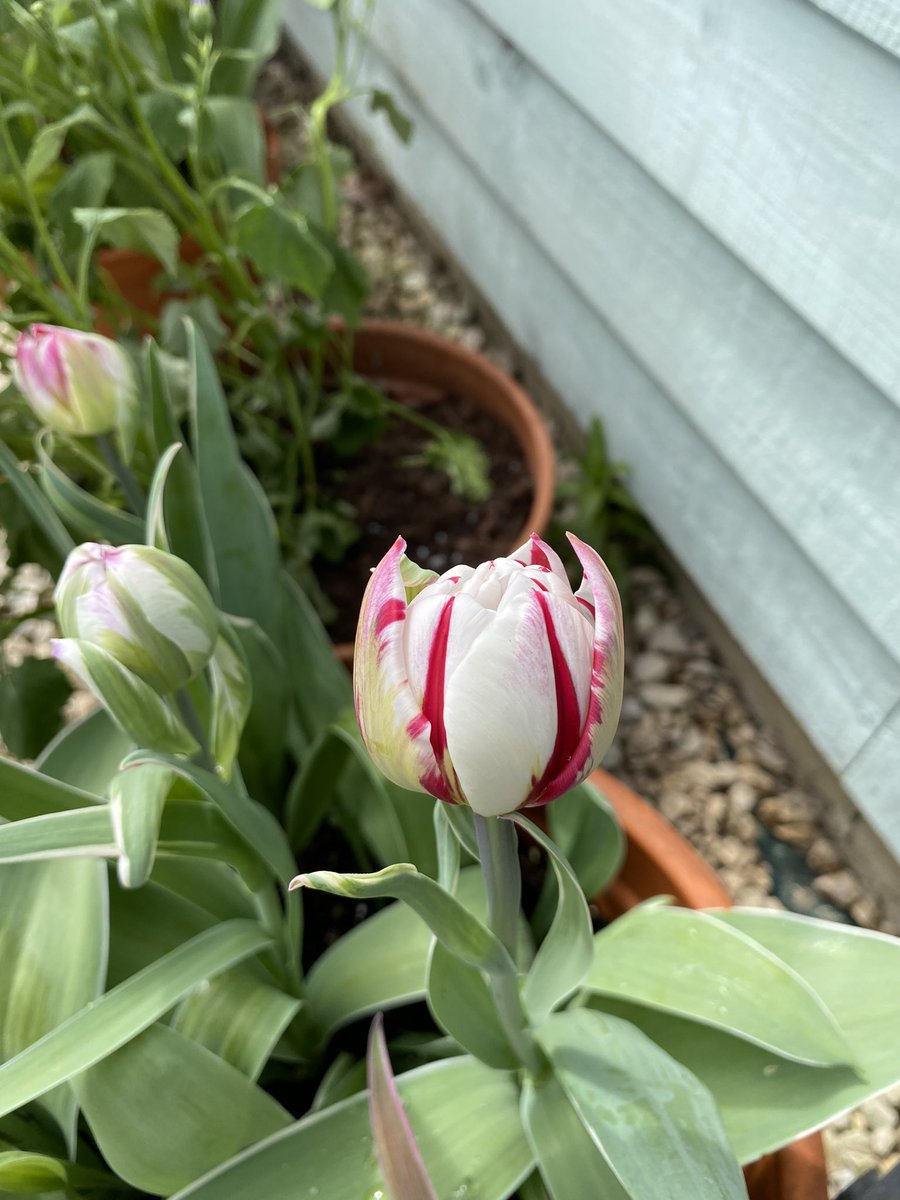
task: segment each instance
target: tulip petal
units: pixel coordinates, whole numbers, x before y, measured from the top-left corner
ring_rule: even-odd
[[[354,652],[354,689],[357,717],[363,739],[375,763],[386,776],[398,785],[412,790],[427,791],[421,780],[438,772],[430,742],[430,726],[414,696],[408,680],[404,647],[404,629],[408,609],[402,563],[406,542],[399,537],[373,572],[363,598]]]
[[[569,532],[568,537],[584,568],[584,583],[576,596],[594,611],[593,656],[588,717],[577,745],[567,765],[553,780],[549,780],[543,793],[535,798],[534,803],[542,804],[554,799],[579,783],[600,763],[615,735],[621,709],[624,679],[624,636],[621,604],[617,587],[607,567],[595,550]]]
[[[444,713],[449,755],[468,805],[484,816],[513,812],[526,803],[556,754],[567,757],[562,747],[576,744],[582,728],[581,707],[586,711],[589,688],[590,632],[579,610],[549,594],[532,589],[507,596],[487,628],[479,635],[447,683]],[[558,722],[558,696],[560,676],[568,699],[564,726]],[[554,658],[547,630],[548,611],[561,652]]]
[[[555,551],[536,533],[532,533],[528,541],[514,552],[510,557],[526,566],[539,566],[550,570],[555,576],[568,583],[567,575],[561,560]]]

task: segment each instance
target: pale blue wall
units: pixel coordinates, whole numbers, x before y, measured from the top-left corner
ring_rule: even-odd
[[[353,116],[391,175],[440,235],[577,416],[602,415],[616,455],[632,463],[634,490],[667,542],[756,664],[806,729],[878,833],[900,857],[900,63],[900,16],[893,0],[564,0],[379,0],[365,76],[394,92],[417,126],[409,148],[359,106]],[[325,74],[331,54],[330,21],[299,0],[289,0],[287,28]]]

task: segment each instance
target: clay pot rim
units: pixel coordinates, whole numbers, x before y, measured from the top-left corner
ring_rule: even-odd
[[[434,360],[450,361],[469,375],[476,376],[502,399],[503,414],[496,414],[508,427],[522,450],[532,478],[533,498],[527,517],[519,534],[509,549],[510,553],[526,542],[532,532],[543,533],[549,524],[553,508],[555,492],[556,458],[548,428],[536,405],[520,385],[484,356],[432,331],[410,326],[400,321],[382,318],[366,318],[355,334],[354,351],[369,339],[379,339],[396,347],[406,345],[425,352]],[[353,659],[353,642],[335,643],[335,655],[349,668]],[[385,370],[385,377],[401,378],[397,370]]]
[[[606,771],[599,769],[590,776],[591,781],[612,803],[628,840],[629,848],[618,879],[598,900],[598,907],[612,915],[626,903],[629,907],[635,898],[648,899],[633,876],[640,874],[641,859],[651,860],[658,868],[658,877],[666,876],[668,889],[679,903],[691,908],[732,907],[731,897],[711,868],[663,816],[637,794]],[[798,1139],[774,1153],[765,1156],[745,1168],[751,1200],[827,1200],[827,1181],[823,1142],[818,1132]]]

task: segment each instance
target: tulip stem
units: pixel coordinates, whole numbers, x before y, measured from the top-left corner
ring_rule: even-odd
[[[516,961],[521,893],[521,877],[516,829],[512,822],[492,817],[483,817],[473,812],[474,825],[487,896],[489,927]],[[520,996],[517,976],[504,973],[490,975],[490,986],[499,1018],[511,1046],[526,1069],[533,1075],[540,1074],[542,1067],[541,1058],[530,1032]]]
[[[115,477],[119,484],[133,512],[139,517],[143,517],[145,510],[145,500],[143,492],[133,474],[118,454],[112,440],[108,434],[96,436],[96,443],[105,464]]]
[[[188,729],[200,747],[199,757],[201,766],[213,774],[217,774],[216,763],[211,752],[204,727],[193,701],[186,688],[181,688],[174,693],[176,705]]]

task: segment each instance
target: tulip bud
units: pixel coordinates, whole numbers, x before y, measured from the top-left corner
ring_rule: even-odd
[[[137,389],[130,360],[117,343],[99,335],[56,326],[36,324],[18,337],[13,374],[17,385],[39,419],[58,432],[78,436],[106,434],[129,423],[137,407]]]
[[[213,652],[218,633],[218,614],[208,591],[196,572],[178,557],[146,545],[109,546],[86,542],[69,554],[54,594],[60,626],[65,637],[97,646],[162,695],[181,688],[204,668]]]
[[[584,569],[584,581],[574,594],[556,552],[535,536],[512,556],[483,563],[477,568],[460,566],[427,580],[404,555],[405,543],[400,537],[372,574],[362,605],[354,658],[354,691],[361,734],[377,766],[398,785],[468,806],[483,816],[497,816],[550,801],[581,782],[598,765],[613,739],[620,712],[623,686],[623,635],[621,607],[616,585],[597,552],[572,535],[568,535]]]

